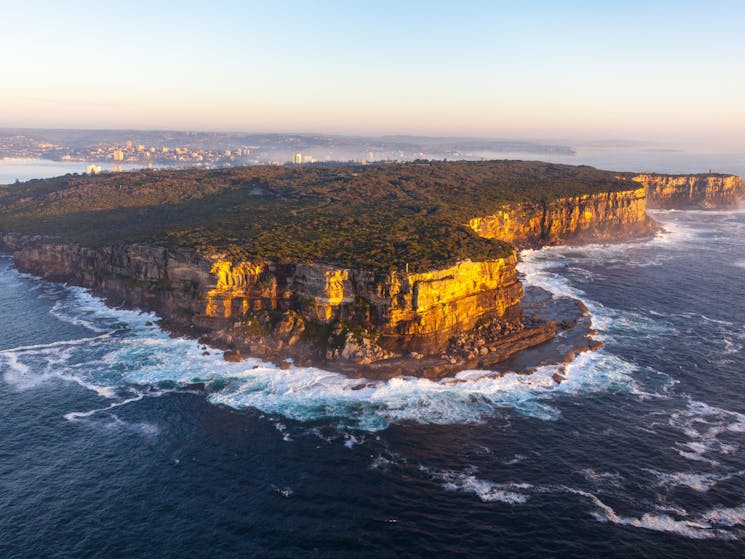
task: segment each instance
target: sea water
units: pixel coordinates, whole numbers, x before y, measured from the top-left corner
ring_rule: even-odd
[[[368,384],[316,368],[295,366],[285,371],[255,358],[232,364],[192,340],[172,337],[154,325],[155,315],[109,308],[83,289],[44,282],[14,270],[9,257],[0,260],[0,557],[486,557],[742,557],[745,546],[745,212],[653,211],[666,230],[647,242],[523,251],[520,266],[524,283],[585,301],[603,348],[578,355],[572,363],[543,366],[532,375],[494,375],[487,371],[462,371],[456,384],[403,377]],[[560,385],[552,379],[556,371],[567,377]]]
[[[58,161],[39,159],[0,159],[0,185],[10,185],[18,181],[56,177],[70,173],[82,174],[86,172],[87,168],[91,164],[84,161]],[[116,163],[98,162],[94,165],[101,167],[102,171],[112,171],[118,168],[122,170],[142,169],[146,165],[139,163]]]

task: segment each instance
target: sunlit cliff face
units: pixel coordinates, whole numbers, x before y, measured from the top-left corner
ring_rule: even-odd
[[[326,325],[340,320],[375,330],[386,349],[435,352],[456,332],[472,328],[483,316],[519,323],[522,286],[517,275],[515,251],[505,257],[476,262],[464,260],[445,268],[418,273],[392,271],[386,274],[319,263],[233,262],[220,254],[201,254],[186,250],[169,251],[162,247],[134,244],[94,248],[73,244],[55,244],[8,234],[1,241],[14,252],[18,267],[47,277],[89,286],[134,306],[159,311],[173,323],[213,331],[235,328],[249,311],[290,311],[295,318]],[[712,176],[682,177],[639,175],[640,188],[559,199],[549,203],[519,204],[490,215],[470,219],[469,224],[480,236],[510,241],[517,246],[539,246],[582,238],[594,240],[618,240],[620,234],[649,232],[652,223],[646,215],[646,191],[680,204],[680,197],[715,204],[745,194],[745,186],[738,177]]]
[[[492,215],[474,218],[469,221],[469,226],[482,237],[498,239],[510,242],[520,247],[538,246],[557,243],[569,237],[588,232],[608,232],[615,228],[621,232],[626,227],[633,228],[646,223],[646,196],[644,187],[634,190],[595,194],[557,200],[544,206],[536,204],[523,204],[507,207]]]
[[[267,310],[284,309],[291,305],[298,306],[307,318],[323,322],[343,319],[353,314],[352,308],[362,299],[374,309],[377,327],[387,334],[408,336],[430,334],[474,320],[488,312],[503,313],[518,302],[523,293],[516,272],[517,257],[515,253],[505,258],[481,262],[465,261],[444,269],[415,274],[393,273],[383,277],[361,271],[337,268],[321,264],[299,264],[290,271],[278,274],[277,268],[270,263],[233,263],[227,260],[216,260],[211,271],[216,280],[214,287],[207,291],[205,315],[215,318],[241,317],[247,310]]]
[[[428,338],[434,347],[445,341],[455,330],[469,328],[486,315],[497,317],[514,315],[523,293],[516,270],[517,256],[515,251],[508,257],[480,262],[463,261],[446,268],[419,273],[393,272],[387,275],[376,275],[369,272],[313,263],[298,264],[282,268],[270,263],[231,262],[217,257],[212,267],[215,284],[207,293],[205,316],[220,319],[238,319],[250,310],[298,310],[307,319],[324,323],[340,320],[360,320],[359,307],[367,308],[364,319],[382,334],[383,341],[399,347],[417,345],[416,338]],[[634,190],[597,194],[561,199],[547,205],[525,204],[507,208],[493,215],[471,219],[468,225],[482,237],[506,240],[521,246],[555,243],[588,231],[600,234],[623,232],[628,228],[644,228],[648,225],[644,187]]]
[[[733,175],[708,175],[702,176],[641,174],[632,179],[644,185],[647,193],[649,207],[665,209],[680,207],[698,207],[707,208],[736,206],[745,194],[745,184],[741,178]]]

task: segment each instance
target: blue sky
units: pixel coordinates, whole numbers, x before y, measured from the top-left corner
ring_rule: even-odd
[[[502,137],[684,139],[704,138],[734,145],[745,145],[745,1],[629,1],[620,2],[504,1],[302,1],[123,2],[0,0],[0,50],[3,78],[0,93],[0,126],[113,127],[362,133],[416,133]]]

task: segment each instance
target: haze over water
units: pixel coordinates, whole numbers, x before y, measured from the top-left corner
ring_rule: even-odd
[[[634,142],[596,142],[573,145],[574,154],[549,153],[541,154],[522,152],[500,152],[494,151],[469,153],[469,158],[538,160],[576,165],[584,164],[607,170],[669,173],[704,173],[710,171],[735,174],[745,177],[745,154],[725,154],[713,152],[700,145],[686,145]],[[88,163],[26,159],[0,159],[0,184],[11,184],[17,180],[23,181],[38,178],[49,178],[69,173],[85,173]],[[143,164],[125,163],[119,166],[124,170],[143,168]],[[103,171],[114,170],[114,164],[102,164]]]
[[[0,159],[0,185],[12,184],[17,180],[22,182],[27,180],[56,177],[70,173],[85,173],[89,163],[85,162],[72,162],[31,159]],[[126,163],[117,165],[124,170],[142,168],[142,165],[131,165]],[[114,171],[115,164],[102,165],[97,164],[104,171]]]

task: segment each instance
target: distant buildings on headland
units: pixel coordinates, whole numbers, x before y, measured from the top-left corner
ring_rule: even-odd
[[[125,168],[201,168],[210,169],[245,165],[365,164],[375,162],[400,162],[420,160],[463,159],[477,160],[487,158],[495,158],[514,150],[539,154],[552,153],[573,153],[570,147],[517,141],[489,140],[461,138],[441,138],[390,136],[375,138],[304,134],[242,134],[234,133],[104,130],[99,131],[65,130],[0,129],[0,158],[41,159],[54,161],[90,163],[89,172],[95,173],[97,164],[109,168],[114,163],[115,170]]]
[[[265,158],[251,158],[252,150],[250,146],[239,146],[228,149],[220,148],[206,148],[166,145],[148,145],[129,140],[123,143],[110,143],[101,141],[92,145],[81,147],[59,143],[42,142],[34,140],[32,136],[16,135],[3,137],[0,132],[0,158],[35,159],[69,162],[90,162],[86,172],[95,174],[101,170],[95,163],[109,163],[133,165],[138,163],[143,167],[161,166],[174,168],[189,167],[217,168],[238,165],[265,164],[274,162]]]
[[[49,159],[64,161],[113,162],[117,163],[138,164],[151,168],[155,166],[174,168],[185,167],[217,168],[247,165],[270,164],[278,165],[289,162],[278,159],[272,154],[253,154],[254,148],[247,146],[240,146],[229,149],[216,149],[194,148],[179,146],[148,146],[144,144],[135,144],[131,140],[122,145],[107,145],[99,144],[83,149],[72,149],[57,145],[39,145],[34,149],[17,150],[12,146],[0,146],[0,153],[9,152],[9,157],[23,157]],[[297,164],[316,163],[318,159],[309,155],[304,156],[298,153],[292,161]],[[60,155],[61,150],[67,152]]]

